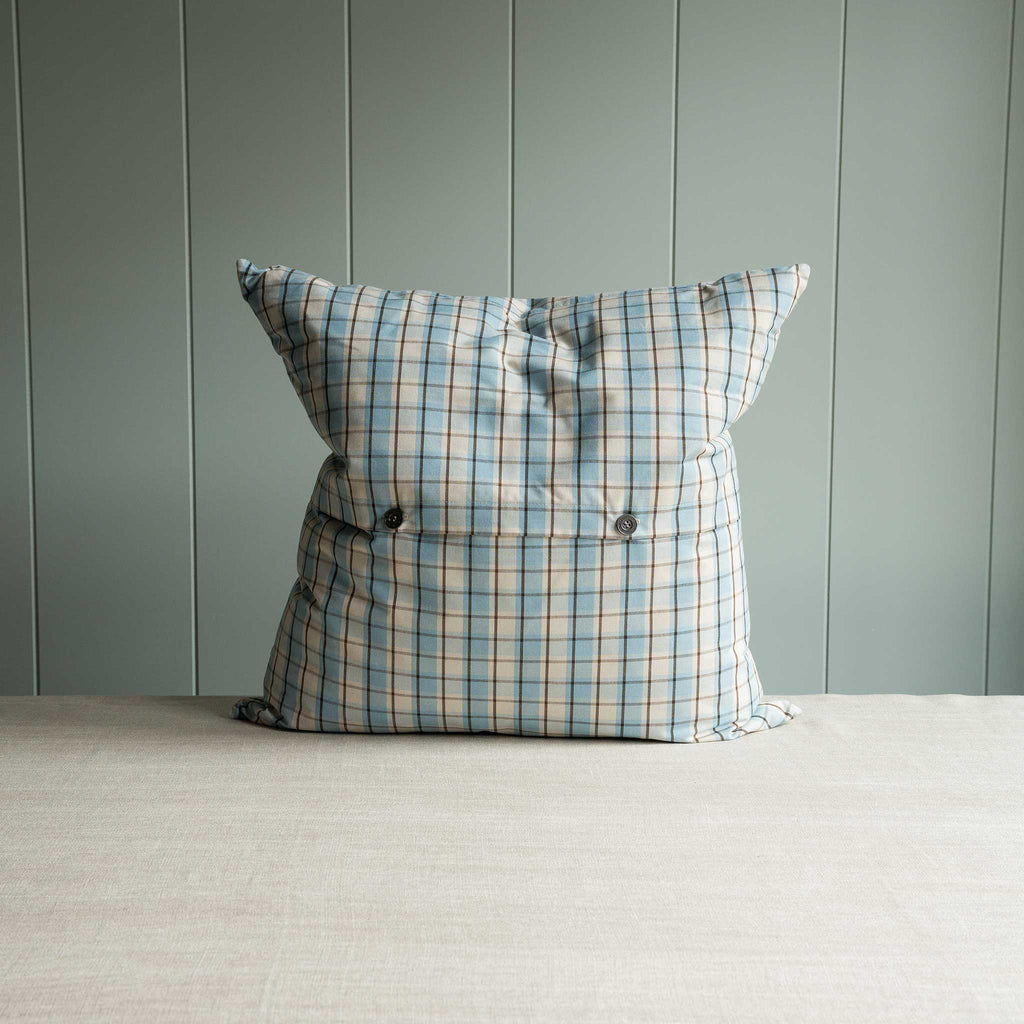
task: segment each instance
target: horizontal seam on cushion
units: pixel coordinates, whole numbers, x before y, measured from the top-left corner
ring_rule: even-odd
[[[461,504],[450,502],[425,507],[422,503],[415,503],[410,507],[417,508],[426,507],[440,509],[468,510],[489,508],[502,509],[523,509],[535,511],[554,511],[574,513],[579,512],[599,512],[611,515],[617,514],[614,510],[604,507],[573,505],[539,505],[502,502],[498,503],[476,502],[469,504]],[[696,509],[697,505],[685,506],[681,505],[660,509],[644,509],[638,510],[633,506],[629,507],[629,511],[641,515],[664,515],[683,509]],[[348,503],[355,507],[375,508],[368,503],[352,501]],[[386,511],[394,506],[388,505]]]
[[[666,535],[685,535],[698,534],[718,527],[741,522],[740,517],[733,517],[712,521],[705,526],[688,530],[676,530]],[[360,528],[358,523],[354,523],[334,515],[329,510],[316,505],[310,505],[308,510],[321,514],[327,518]],[[468,530],[435,530],[433,531],[419,531],[442,533],[472,532]],[[576,511],[569,509],[530,509],[538,513],[546,511]],[[652,513],[637,512],[629,509],[629,514],[641,518]],[[402,526],[406,526],[412,522],[412,518],[407,518],[403,524],[391,532],[402,532]],[[452,509],[467,511],[469,507],[457,506],[447,506]],[[565,536],[587,536],[587,534],[550,534]],[[669,514],[672,510],[667,512],[653,513],[653,516],[660,516]],[[500,506],[476,506],[480,508],[491,508]],[[599,511],[597,510],[582,510],[586,511]],[[482,531],[486,533],[491,531]],[[380,518],[379,514],[376,518]]]
[[[359,527],[354,527],[369,533],[385,533],[391,535],[440,536],[474,536],[500,538],[506,537],[546,539],[587,540],[595,541],[608,540],[619,542],[626,541],[655,541],[676,538],[700,536],[733,524],[738,521],[732,521],[715,524],[700,530],[676,531],[657,534],[641,533],[637,532],[630,535],[622,535],[615,532],[604,534],[544,532],[536,531],[503,531],[423,529],[369,530]]]
[[[396,529],[379,530],[361,526],[333,515],[328,511],[315,506],[308,506],[306,516],[313,514],[365,533],[378,532],[395,536],[405,534],[428,536],[470,536],[555,538],[593,540],[664,540],[674,537],[685,537],[698,536],[741,522],[740,518],[736,517],[711,523],[698,529],[665,531],[651,534],[646,531],[635,533],[626,538],[616,532],[598,534],[569,532],[532,531],[472,529],[420,529],[409,525],[410,519]]]

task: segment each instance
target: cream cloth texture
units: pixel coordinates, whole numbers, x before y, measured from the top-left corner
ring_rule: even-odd
[[[804,712],[790,727],[730,744],[670,745],[618,740],[526,739],[484,735],[384,736],[281,733],[231,721],[232,698],[0,698],[0,1020],[7,1022],[359,1021],[928,1022],[1024,1021],[1024,697],[799,696]]]

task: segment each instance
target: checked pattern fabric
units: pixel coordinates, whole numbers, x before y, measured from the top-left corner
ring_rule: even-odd
[[[330,449],[308,503],[300,535],[297,572],[270,655],[262,695],[237,702],[234,716],[279,728],[343,732],[478,731],[547,736],[615,736],[670,741],[726,740],[785,723],[800,711],[787,701],[765,699],[749,645],[749,619],[735,459],[728,427],[756,400],[780,333],[809,279],[807,264],[734,273],[708,283],[577,296],[512,298],[342,285],[282,265],[261,269],[239,259],[237,273],[242,293],[269,336],[314,427]]]

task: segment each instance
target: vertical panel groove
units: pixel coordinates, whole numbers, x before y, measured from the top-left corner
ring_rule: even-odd
[[[828,455],[826,471],[826,542],[824,596],[823,692],[829,693],[829,653],[832,541],[833,464],[834,460],[836,375],[837,323],[839,272],[839,246],[842,164],[843,118],[845,85],[847,0],[842,1],[839,81],[837,121],[837,135],[832,296],[831,348]]]
[[[195,416],[193,281],[191,214],[190,163],[188,110],[186,28],[185,0],[179,0],[179,28],[182,134],[184,239],[185,243],[185,260],[186,352],[189,484],[191,586],[192,694],[199,696],[198,657],[198,612],[196,478],[195,449],[196,445]]]
[[[346,159],[346,255],[348,282],[354,285],[353,238],[353,218],[352,197],[353,193],[352,174],[353,165],[352,150],[352,61],[351,0],[345,0],[344,6],[345,42],[345,50],[346,64],[344,80],[346,93],[344,106],[346,119],[345,133]]]
[[[1007,78],[1006,111],[999,247],[999,259],[997,283],[995,348],[993,382],[991,464],[990,485],[990,504],[987,577],[985,612],[985,633],[983,655],[983,695],[989,695],[989,679],[994,539],[998,420],[998,386],[1000,361],[1007,204],[1007,187],[1009,166],[1016,4],[1016,0],[1011,0],[1010,39]]]
[[[36,524],[34,427],[32,383],[31,332],[29,305],[29,275],[24,132],[21,73],[21,51],[18,0],[12,0],[11,8],[12,20],[16,126],[17,130],[20,222],[22,265],[23,333],[24,340],[27,435],[29,540],[30,546],[30,600],[32,667],[32,691],[34,695],[40,695],[39,664],[38,591]]]
[[[676,281],[676,241],[678,173],[679,69],[680,0],[676,0],[674,8],[673,39],[672,115],[671,180],[669,221],[670,235],[669,258],[669,284],[674,285]]]
[[[508,280],[507,293],[509,297],[514,296],[514,202],[515,110],[515,0],[509,0],[508,53],[509,72],[508,93],[508,242],[507,250],[508,270]]]

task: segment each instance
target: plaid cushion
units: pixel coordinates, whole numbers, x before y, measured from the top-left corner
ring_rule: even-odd
[[[243,294],[271,339],[315,428],[331,450],[318,475],[301,530],[297,571],[269,660],[262,697],[238,702],[235,716],[288,729],[360,732],[481,731],[536,735],[613,736],[678,741],[727,739],[784,723],[800,711],[787,701],[765,700],[748,644],[749,623],[734,452],[728,428],[758,395],[782,326],[809,280],[807,264],[730,274],[710,283],[586,295],[526,299],[342,286],[285,266],[260,269],[241,259],[236,269]]]

